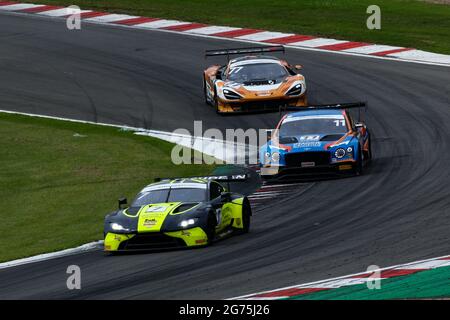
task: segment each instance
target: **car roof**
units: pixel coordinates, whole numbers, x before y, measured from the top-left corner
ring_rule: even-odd
[[[281,64],[281,62],[279,58],[271,56],[263,55],[260,55],[256,56],[246,56],[235,58],[229,61],[229,65],[241,65],[248,64],[267,63],[274,63]]]
[[[160,190],[172,188],[185,188],[208,189],[208,180],[199,178],[178,178],[176,179],[167,179],[147,185],[141,192],[148,192],[154,190]]]
[[[342,115],[344,110],[342,109],[315,109],[317,110],[300,111],[291,113],[287,115],[287,118],[294,117],[310,116],[319,115],[317,116],[324,115]]]

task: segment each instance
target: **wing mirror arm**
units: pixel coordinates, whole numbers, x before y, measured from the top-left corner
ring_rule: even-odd
[[[366,129],[366,125],[365,124],[360,122],[356,122],[354,125],[356,130],[355,131],[357,132],[361,130],[363,133]]]
[[[223,192],[222,194],[221,192],[220,199],[223,204],[224,203],[231,202],[231,193],[229,192]]]
[[[123,197],[122,197],[118,199],[118,206],[119,210],[120,210],[127,206],[127,198]]]
[[[266,130],[267,141],[271,140],[272,138],[273,130],[271,129],[267,129],[269,130]]]

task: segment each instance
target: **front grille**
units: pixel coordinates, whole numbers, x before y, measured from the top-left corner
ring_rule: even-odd
[[[285,154],[285,158],[286,166],[291,167],[301,167],[302,162],[314,162],[316,166],[330,165],[330,152],[309,152],[289,153]]]
[[[145,250],[154,249],[173,248],[186,246],[184,241],[182,239],[171,237],[161,233],[141,233],[143,234],[138,234],[132,238],[124,242],[122,242],[119,248],[121,250],[126,250],[147,249]]]
[[[255,101],[247,102],[243,102],[237,103],[229,102],[230,106],[236,111],[254,111],[273,110],[277,110],[281,107],[284,107],[288,105],[294,105],[297,101],[298,97],[294,99],[289,99],[267,100]]]
[[[275,79],[269,79],[267,80],[260,80],[246,81],[242,84],[244,84],[244,86],[255,86],[268,85],[272,85],[277,83],[280,82]]]
[[[321,138],[320,141],[336,141],[340,139],[344,135],[340,134],[329,134],[331,135],[327,135]]]

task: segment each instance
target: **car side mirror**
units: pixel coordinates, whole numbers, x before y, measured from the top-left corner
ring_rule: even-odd
[[[123,197],[121,198],[119,198],[118,201],[118,206],[119,210],[122,209],[123,209],[123,207],[127,205],[127,198]]]
[[[271,140],[272,138],[272,136],[273,130],[266,130],[267,141]]]
[[[356,130],[357,131],[363,133],[361,134],[365,134],[366,126],[365,124],[358,122],[357,121],[354,125]]]
[[[231,194],[228,192],[223,192],[222,194],[221,192],[220,199],[222,203],[231,202]]]

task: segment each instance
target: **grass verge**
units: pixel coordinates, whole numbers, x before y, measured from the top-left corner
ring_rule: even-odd
[[[268,0],[230,0],[226,1],[214,0],[72,0],[30,0],[26,2],[65,5],[77,5],[82,8],[153,17],[167,18],[218,25],[244,27],[336,38],[340,39],[409,47],[430,51],[450,54],[450,5],[413,0],[379,0],[375,3],[381,8],[381,30],[367,30],[366,21],[369,16],[366,12],[368,6],[374,4],[372,0],[280,0],[276,1]]]
[[[0,202],[2,203],[0,231],[0,262],[27,256],[73,247],[102,238],[104,216],[117,206],[117,198],[122,195],[131,197],[143,187],[157,177],[186,176],[208,174],[213,170],[213,166],[201,165],[173,165],[170,158],[172,144],[154,138],[139,136],[115,128],[0,113],[0,149],[2,153],[0,157]]]

